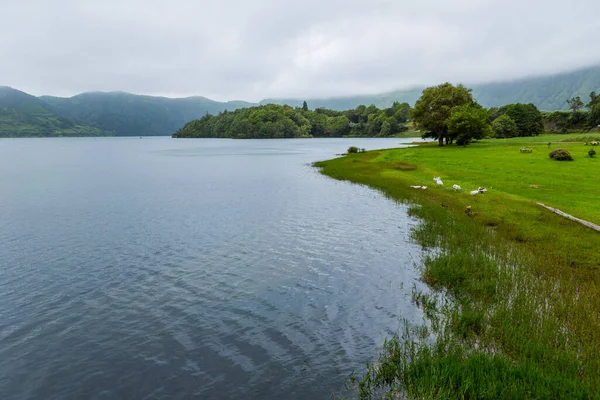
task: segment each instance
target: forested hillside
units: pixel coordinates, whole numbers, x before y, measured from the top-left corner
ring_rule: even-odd
[[[0,137],[50,137],[73,136],[100,136],[109,134],[100,129],[75,123],[67,118],[60,116],[53,112],[47,104],[35,97],[20,91],[7,87],[0,87]]]
[[[162,97],[144,96],[120,92],[93,92],[81,94],[70,98],[65,98],[45,96],[41,97],[51,108],[61,115],[81,123],[91,125],[110,132],[116,136],[153,136],[168,135],[190,121],[209,113],[215,114],[228,109],[232,110],[251,105],[245,102],[218,102],[202,97],[177,98],[175,99]]]
[[[579,95],[587,104],[591,92],[600,92],[600,66],[566,73],[543,77],[536,77],[507,82],[490,83],[481,85],[473,85],[473,94],[480,104],[486,107],[497,107],[504,104],[517,103],[533,103],[542,111],[569,110],[567,100]]]
[[[121,92],[97,92],[85,93],[69,98],[45,96],[38,98],[11,88],[0,87],[0,135],[20,137],[29,136],[93,136],[102,135],[125,136],[154,136],[171,134],[189,122],[210,114],[215,114],[259,105],[242,101],[218,102],[203,97],[171,98],[137,95]],[[519,103],[536,105],[541,111],[568,110],[567,100],[579,96],[584,104],[588,104],[590,92],[600,93],[600,66],[551,76],[527,78],[515,81],[470,85],[474,99],[484,107],[498,107],[502,105]],[[420,96],[424,87],[409,89],[369,96],[354,96],[323,99],[311,99],[307,100],[309,109],[326,109],[330,112],[356,109],[361,105],[372,105],[380,109],[390,108],[395,103],[406,103],[413,105]],[[300,107],[304,99],[269,99],[261,101],[260,105],[275,104]],[[366,135],[366,132],[350,132],[350,134]],[[296,131],[293,135],[302,135]]]
[[[344,97],[321,98],[311,99],[307,99],[310,109],[323,108],[340,111],[356,108],[360,105],[373,105],[379,108],[386,108],[391,106],[394,102],[414,104],[421,94],[424,87],[413,88],[413,89],[397,91],[375,95],[352,96]],[[302,105],[304,99],[298,99],[288,98],[286,99],[266,99],[261,101],[260,104],[270,104],[289,105],[294,107],[298,107]]]
[[[587,101],[591,92],[600,92],[600,66],[570,72],[540,77],[533,77],[510,81],[504,81],[473,85],[467,85],[473,89],[473,96],[478,103],[485,107],[497,107],[505,104],[522,103],[533,103],[542,111],[568,110],[568,105],[565,100],[578,96]],[[336,110],[344,110],[356,107],[361,104],[372,104],[380,108],[390,107],[393,102],[406,102],[413,105],[425,87],[424,86],[406,90],[400,90],[382,94],[331,98],[309,99],[308,102],[311,107],[323,107]],[[286,104],[296,106],[302,104],[302,99],[267,99],[260,103]]]

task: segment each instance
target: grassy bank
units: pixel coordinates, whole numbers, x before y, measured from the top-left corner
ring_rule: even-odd
[[[540,137],[483,141],[468,147],[424,145],[412,148],[375,151],[348,156],[315,164],[328,176],[371,186],[395,199],[412,204],[411,211],[423,221],[412,235],[427,250],[421,277],[433,288],[433,294],[415,293],[414,298],[430,319],[429,327],[408,328],[385,343],[380,357],[356,382],[361,397],[377,397],[386,393],[418,398],[600,398],[600,234],[539,207],[537,201],[600,225],[600,159],[586,156],[590,147],[583,144],[589,133]],[[576,161],[558,162],[548,158],[549,150],[558,147],[568,148]],[[486,186],[487,193],[471,196],[468,191]],[[432,176],[440,176],[445,186],[435,185]],[[410,185],[428,185],[428,190],[412,189]],[[532,147],[532,153],[520,153],[519,148]],[[461,185],[462,191],[454,191],[452,184]],[[464,213],[469,205],[474,215]]]

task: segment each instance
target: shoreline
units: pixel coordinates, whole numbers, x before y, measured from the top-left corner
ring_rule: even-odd
[[[410,397],[442,397],[597,398],[600,391],[600,361],[596,355],[600,346],[600,306],[597,301],[600,295],[600,234],[536,206],[534,199],[525,197],[526,189],[507,190],[502,182],[482,195],[471,196],[466,189],[459,193],[451,188],[455,180],[465,189],[482,184],[480,175],[463,158],[478,152],[488,158],[479,166],[499,181],[500,164],[504,162],[520,169],[519,163],[535,162],[546,166],[546,137],[541,137],[535,149],[536,159],[518,159],[519,140],[472,145],[477,151],[455,147],[435,148],[430,145],[368,152],[316,163],[322,173],[332,178],[362,184],[377,189],[388,197],[411,205],[410,211],[422,221],[413,233],[413,239],[425,249],[438,249],[426,257],[421,273],[422,279],[433,289],[434,294],[415,293],[413,299],[423,310],[431,323],[431,328],[411,327],[385,342],[379,360],[354,380],[361,398],[369,398],[375,393],[402,393]],[[533,195],[553,198],[553,205],[562,209],[561,196],[547,188],[552,182],[544,182],[543,192],[531,190]],[[445,186],[437,186],[430,177],[442,175]],[[587,217],[598,223],[597,210],[589,210]],[[584,168],[596,160],[576,159]],[[428,190],[415,190],[409,186],[427,184]],[[547,164],[554,168],[576,168],[571,165]],[[450,305],[442,299],[448,294],[453,301]],[[473,216],[465,212],[467,206],[472,206]],[[526,177],[528,171],[519,171]]]

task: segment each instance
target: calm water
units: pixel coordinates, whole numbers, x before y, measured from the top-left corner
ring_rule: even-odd
[[[353,145],[370,149],[398,147],[399,139],[335,139],[240,141],[226,140],[176,140],[168,138],[90,138],[82,139],[0,139],[0,399],[83,399],[238,398],[285,399],[328,398],[342,389],[344,377],[374,358],[382,341],[400,327],[403,317],[419,323],[422,314],[409,301],[413,284],[421,287],[413,265],[421,260],[419,248],[408,241],[409,229],[416,222],[407,216],[404,207],[367,188],[323,177],[308,163],[332,157]]]

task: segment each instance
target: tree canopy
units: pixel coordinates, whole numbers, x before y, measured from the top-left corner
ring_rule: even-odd
[[[448,131],[456,140],[457,145],[468,145],[471,141],[481,139],[492,134],[492,130],[488,118],[487,111],[475,103],[468,103],[461,106],[455,107],[447,121]]]
[[[224,111],[215,116],[208,114],[201,118],[190,122],[175,133],[173,137],[235,138],[279,138],[356,136],[377,137],[390,136],[408,129],[403,125],[407,120],[410,108],[407,103],[394,103],[392,107],[382,110],[372,105],[367,107],[363,105],[356,108],[342,112],[323,108],[318,108],[313,111],[309,110],[305,101],[301,107],[294,108],[290,106],[272,104],[236,110],[232,112]]]
[[[600,95],[597,95],[596,92],[590,92],[590,101],[587,105],[588,110],[589,108],[588,125],[591,127],[595,127],[600,126]]]
[[[437,139],[441,147],[445,142],[450,144],[455,136],[448,131],[447,121],[455,108],[467,104],[473,104],[473,99],[471,91],[462,85],[454,86],[448,82],[440,85],[426,88],[423,92],[421,96],[416,102],[411,115],[416,126],[425,132],[423,136]]]
[[[499,138],[510,138],[518,136],[519,131],[515,122],[514,122],[508,115],[504,114],[493,120],[491,125],[496,137]]]
[[[509,117],[514,123],[517,129],[516,136],[534,136],[544,133],[544,117],[534,104],[525,104],[517,103],[515,104],[510,104],[497,108],[493,108],[488,111],[489,120],[493,122],[505,115]],[[498,135],[498,130],[495,131],[499,137],[512,137],[505,135],[513,134],[512,127],[507,131],[503,131],[502,135]],[[512,125],[504,119],[498,123],[493,125],[502,130],[499,125]]]
[[[581,99],[580,96],[576,96],[572,98],[567,100],[568,106],[569,104],[569,108],[573,113],[577,113],[584,105],[584,104]]]
[[[500,109],[504,109],[506,114],[514,121],[517,126],[518,132],[518,136],[536,136],[543,133],[544,131],[543,117],[541,113],[534,104],[524,104],[518,103],[504,106]]]

